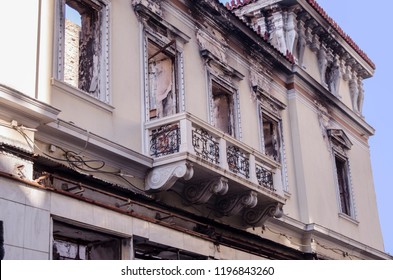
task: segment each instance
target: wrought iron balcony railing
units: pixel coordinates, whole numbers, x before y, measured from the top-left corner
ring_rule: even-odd
[[[282,192],[282,182],[280,164],[274,161],[258,151],[233,138],[233,137],[220,131],[188,113],[182,113],[171,117],[151,122],[146,125],[149,141],[148,154],[158,160],[156,162],[165,161],[165,156],[178,154],[180,156],[185,154],[192,155],[199,160],[227,171],[230,176],[237,176],[263,188],[270,191],[281,194]]]

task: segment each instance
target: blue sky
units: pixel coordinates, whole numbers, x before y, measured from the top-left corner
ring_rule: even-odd
[[[381,226],[383,233],[386,252],[393,254],[393,201],[389,201],[393,198],[392,178],[388,175],[393,175],[392,163],[388,161],[393,158],[393,132],[392,128],[393,118],[393,104],[392,83],[393,77],[391,69],[393,65],[393,56],[390,55],[392,47],[389,43],[392,41],[391,37],[393,33],[391,21],[393,6],[393,0],[381,0],[369,3],[357,0],[317,0],[320,5],[341,27],[371,59],[375,63],[377,68],[374,77],[364,81],[365,99],[363,111],[367,122],[376,129],[376,134],[369,140],[377,201]],[[224,3],[228,1],[219,0]]]

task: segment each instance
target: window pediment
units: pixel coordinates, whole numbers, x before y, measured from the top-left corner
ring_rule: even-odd
[[[244,77],[244,75],[229,65],[227,56],[227,52],[228,48],[225,42],[214,38],[206,32],[198,28],[197,35],[197,39],[199,46],[201,55],[205,62],[211,70],[219,76],[224,76],[238,80],[242,80]]]
[[[341,148],[345,150],[350,150],[353,144],[350,140],[348,136],[346,134],[342,129],[328,129],[327,131],[330,138],[335,146],[339,146]]]

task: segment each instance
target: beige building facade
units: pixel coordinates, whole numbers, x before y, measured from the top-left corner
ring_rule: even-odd
[[[225,6],[218,1],[164,0],[32,0],[24,1],[24,9],[12,1],[0,4],[0,24],[16,28],[1,30],[3,37],[15,38],[0,47],[0,209],[4,259],[392,259],[385,253],[376,203],[368,140],[375,132],[362,113],[364,93],[362,81],[373,76],[375,65],[314,0],[266,1],[233,1]]]

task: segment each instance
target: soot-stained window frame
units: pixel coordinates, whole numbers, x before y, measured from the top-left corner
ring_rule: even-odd
[[[109,58],[110,8],[111,0],[56,0],[55,29],[55,47],[54,76],[55,80],[59,81],[68,86],[70,92],[77,92],[93,98],[107,104],[111,103],[109,74]],[[78,55],[79,60],[77,72],[77,81],[71,82],[65,73],[68,62],[66,56],[66,7],[67,5],[81,15],[81,30],[79,37],[78,48]]]

